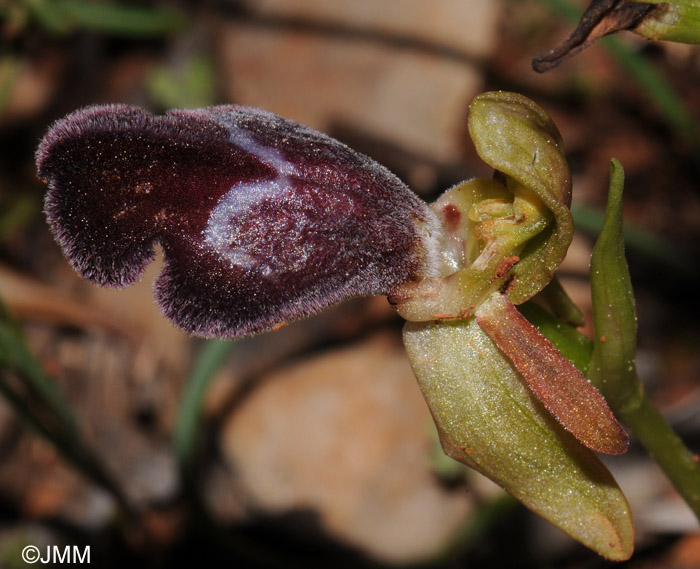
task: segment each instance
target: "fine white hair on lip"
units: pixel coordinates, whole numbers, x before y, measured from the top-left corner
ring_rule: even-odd
[[[278,177],[294,176],[297,172],[293,164],[284,158],[282,154],[278,149],[260,144],[251,136],[240,129],[233,129],[230,138],[231,142],[238,147],[248,153],[254,156],[263,163],[271,167],[278,173]]]
[[[436,278],[440,276],[441,270],[444,263],[442,253],[443,229],[440,221],[434,211],[430,208],[426,208],[426,219],[417,221],[417,225],[422,244],[425,249],[425,257],[423,271],[424,278]]]
[[[251,268],[258,264],[258,259],[243,249],[236,246],[238,232],[236,219],[242,216],[254,206],[284,191],[287,180],[281,181],[277,179],[250,183],[241,182],[233,185],[229,191],[223,195],[210,214],[207,225],[203,231],[203,243],[218,255],[222,255],[234,266],[245,268]]]
[[[231,143],[273,169],[276,174],[275,179],[238,183],[233,185],[227,193],[222,196],[210,215],[206,227],[203,231],[204,245],[214,250],[217,254],[222,255],[234,266],[246,269],[258,266],[259,260],[240,247],[236,247],[236,219],[257,204],[282,193],[291,186],[290,177],[297,173],[296,169],[290,161],[286,160],[278,149],[260,144],[249,134],[239,129],[232,129],[230,136]],[[267,266],[260,266],[264,274],[269,274],[272,270]]]

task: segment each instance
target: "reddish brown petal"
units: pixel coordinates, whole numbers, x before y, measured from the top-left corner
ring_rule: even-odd
[[[560,352],[521,315],[504,294],[496,293],[477,309],[476,316],[478,324],[521,374],[536,396],[562,425],[587,447],[601,453],[620,454],[626,452],[628,445],[628,435],[615,418],[601,394]]]

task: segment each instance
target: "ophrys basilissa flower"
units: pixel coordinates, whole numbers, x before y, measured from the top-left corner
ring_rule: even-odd
[[[137,280],[160,242],[166,263],[154,289],[164,313],[186,331],[207,336],[235,337],[269,330],[281,322],[303,317],[352,296],[384,293],[407,321],[403,338],[415,373],[436,422],[446,453],[486,474],[537,512],[607,558],[624,559],[632,552],[632,528],[627,502],[607,470],[589,449],[618,454],[626,449],[628,439],[595,388],[514,308],[546,288],[568,247],[573,229],[569,205],[571,184],[560,135],[548,115],[532,101],[513,93],[486,93],[473,101],[468,126],[478,152],[497,172],[492,180],[472,180],[454,187],[429,207],[386,169],[335,140],[302,125],[255,108],[229,106],[172,112],[158,118],[138,108],[118,105],[83,109],[54,124],[36,153],[40,176],[47,181],[46,214],[57,240],[78,272],[99,285],[124,286]]]

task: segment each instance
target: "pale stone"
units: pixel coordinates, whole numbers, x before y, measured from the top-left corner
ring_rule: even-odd
[[[327,17],[330,22],[367,31],[385,31],[436,45],[434,50],[380,40],[373,36],[321,33],[243,22],[221,25],[222,82],[226,96],[232,102],[265,108],[332,134],[334,126],[347,126],[430,159],[447,161],[460,159],[466,132],[467,105],[482,88],[481,75],[475,64],[479,56],[489,51],[494,45],[499,3],[474,0],[458,2],[336,2],[266,2],[258,11],[297,17],[313,16],[315,22]],[[439,53],[438,44],[450,54]]]
[[[256,14],[280,16],[311,21],[324,25],[335,25],[362,30],[373,31],[391,36],[408,37],[456,49],[475,56],[484,56],[490,53],[496,41],[497,21],[499,10],[498,2],[493,0],[433,0],[429,2],[422,0],[354,0],[350,2],[330,2],[326,0],[257,0],[249,5]]]
[[[345,349],[336,350],[289,367],[265,379],[260,386],[230,418],[223,431],[223,452],[255,511],[281,515],[294,510],[310,510],[317,513],[325,530],[338,539],[385,561],[404,562],[427,558],[439,551],[453,535],[470,510],[469,496],[462,490],[449,491],[440,485],[430,465],[430,453],[433,442],[431,419],[404,354],[396,340],[380,338]]]

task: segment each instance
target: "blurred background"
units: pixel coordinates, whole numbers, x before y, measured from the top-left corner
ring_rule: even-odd
[[[43,187],[34,170],[35,147],[54,120],[83,105],[117,102],[141,105],[153,111],[227,103],[262,107],[322,130],[385,164],[428,201],[467,177],[492,175],[471,146],[465,125],[469,101],[480,91],[499,89],[518,91],[534,99],[551,114],[562,133],[573,173],[577,236],[559,275],[582,310],[589,314],[588,261],[605,205],[610,156],[620,159],[627,172],[625,203],[627,247],[639,314],[638,370],[655,402],[691,448],[700,451],[700,331],[698,295],[700,250],[700,47],[650,43],[628,33],[601,42],[544,76],[532,72],[530,60],[567,36],[585,4],[566,0],[245,0],[96,2],[84,0],[4,0],[0,5],[0,293],[3,305],[0,332],[0,545],[0,568],[25,567],[20,554],[25,545],[90,545],[94,567],[179,568],[201,563],[245,567],[603,568],[612,566],[532,515],[483,478],[442,456],[432,422],[400,344],[401,323],[383,298],[356,300],[269,334],[233,343],[206,342],[185,336],[160,316],[150,294],[157,263],[138,285],[119,291],[98,289],[80,280],[65,262],[43,219]],[[605,460],[631,501],[638,533],[635,557],[620,568],[700,568],[700,535],[696,519],[635,442],[627,455]]]

